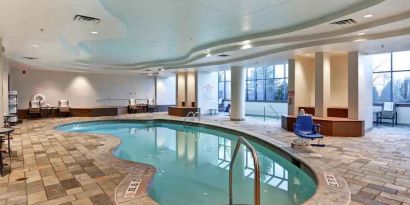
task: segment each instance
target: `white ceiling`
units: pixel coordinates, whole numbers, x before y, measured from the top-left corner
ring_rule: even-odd
[[[404,0],[251,0],[138,0],[41,0],[0,0],[0,34],[7,57],[17,62],[47,69],[106,71],[109,70],[143,70],[161,67],[172,69],[238,63],[242,65],[267,55],[273,60],[284,57],[283,53],[294,53],[303,49],[315,48],[319,50],[329,45],[345,43],[344,50],[365,49],[359,46],[365,42],[353,42],[358,38],[366,38],[373,46],[387,39],[410,36],[410,0]],[[80,22],[72,21],[75,14],[101,18],[101,23]],[[334,26],[329,23],[348,18],[353,18],[358,24],[342,26]],[[240,50],[246,40],[253,47],[246,50]],[[230,57],[223,58],[216,56],[226,52]],[[373,14],[374,18],[363,18],[367,14]],[[357,32],[367,32],[364,36],[357,36]],[[27,60],[22,57],[34,57],[39,59]],[[212,53],[209,58],[205,52]],[[91,34],[95,30],[99,34]]]

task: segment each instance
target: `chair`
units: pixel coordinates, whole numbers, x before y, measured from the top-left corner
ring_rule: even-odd
[[[225,115],[230,115],[230,112],[231,104],[228,104],[226,108],[225,106],[224,113],[225,111]]]
[[[129,113],[135,113],[137,108],[136,104],[136,100],[134,99],[129,99],[129,106],[128,104]]]
[[[307,145],[318,146],[322,147],[326,145],[320,144],[320,140],[322,140],[324,135],[320,134],[320,130],[321,126],[318,124],[314,124],[313,121],[312,116],[306,116],[299,115],[301,116],[297,116],[296,122],[294,126],[294,132],[300,139],[303,144]],[[318,144],[311,144],[310,141],[314,140],[318,138]],[[293,142],[295,143],[291,143],[292,147],[294,147],[297,143]]]
[[[154,111],[158,112],[158,107],[155,103],[155,100],[153,99],[149,99],[147,100],[148,104],[148,112],[156,112]]]
[[[28,114],[28,118],[31,119],[31,117],[34,113],[34,115],[39,115],[41,118],[41,113],[40,102],[36,100],[33,100],[29,101],[29,107]]]
[[[397,125],[397,115],[396,106],[394,102],[384,102],[383,104],[382,111],[378,112],[377,117],[378,123],[376,124],[381,124],[383,119],[388,119],[392,121],[392,126]]]
[[[146,99],[135,99],[135,112],[138,113],[143,113],[147,112],[148,108],[148,104],[146,103],[148,103]]]
[[[64,113],[65,113],[67,117],[70,115],[70,111],[69,102],[68,100],[59,100],[58,103],[58,109],[59,117],[61,117],[61,114]]]

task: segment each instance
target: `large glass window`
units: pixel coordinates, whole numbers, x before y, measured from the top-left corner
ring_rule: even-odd
[[[226,71],[219,71],[218,74],[218,98],[221,99],[226,100],[230,100],[231,92],[231,75],[230,70]]]
[[[246,97],[247,101],[254,101],[277,102],[287,102],[287,83],[288,79],[287,72],[287,64],[280,64],[278,65],[273,65],[262,67],[253,67],[247,68],[247,79]]]
[[[273,65],[262,67],[250,67],[246,69],[246,101],[277,102],[286,102],[287,100],[288,77],[287,64],[280,64],[278,65]],[[230,100],[231,92],[231,75],[230,71],[220,71],[218,77],[218,93],[219,99]]]
[[[381,54],[377,54],[372,56],[373,75],[373,99],[374,103],[379,103],[387,101],[393,101],[399,103],[410,103],[410,51],[403,51],[399,52],[387,53]]]

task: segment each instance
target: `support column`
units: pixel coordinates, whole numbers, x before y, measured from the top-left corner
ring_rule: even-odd
[[[322,52],[318,52],[316,53],[315,54],[315,116],[320,117],[327,117],[327,108],[329,104],[330,98],[330,54],[328,53]]]
[[[348,116],[350,119],[363,120],[365,121],[365,129],[370,129],[372,126],[373,117],[372,86],[372,69],[371,65],[370,56],[362,55],[356,51],[354,52],[349,52],[348,55]]]
[[[231,120],[236,121],[246,120],[245,119],[245,103],[246,81],[246,69],[243,67],[231,67],[231,112],[230,116]]]
[[[289,59],[288,62],[288,103],[288,115],[295,115],[296,113],[295,98],[295,59]]]
[[[0,39],[0,82],[1,88],[0,97],[1,101],[0,110],[0,126],[3,126],[4,124],[3,120],[4,116],[4,113],[8,113],[9,112],[8,107],[8,68],[6,68],[6,65],[4,53],[5,50],[2,44],[2,39]],[[5,75],[7,75],[7,78],[5,78]]]

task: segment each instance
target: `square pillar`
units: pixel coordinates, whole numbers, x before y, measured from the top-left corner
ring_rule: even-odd
[[[288,115],[296,115],[297,113],[297,109],[295,101],[295,63],[295,59],[289,59],[288,62]]]
[[[318,52],[316,53],[315,54],[315,116],[322,117],[327,117],[327,107],[329,106],[330,98],[330,54],[328,53],[322,52]]]
[[[372,69],[371,65],[370,56],[363,55],[356,51],[354,52],[349,52],[348,55],[348,116],[350,119],[361,120],[365,120],[365,129],[369,129],[372,127],[373,115],[373,105],[372,98],[373,100],[372,85],[373,78],[372,75]]]

